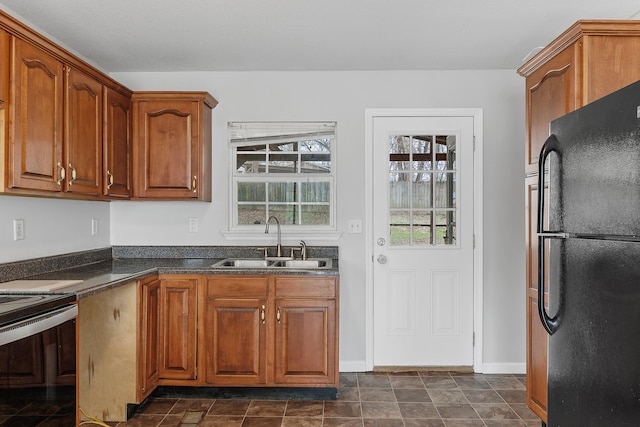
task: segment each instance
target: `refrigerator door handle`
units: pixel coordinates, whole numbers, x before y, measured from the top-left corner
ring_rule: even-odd
[[[561,152],[559,143],[555,135],[551,134],[543,145],[539,156],[538,175],[538,219],[537,223],[538,243],[538,311],[541,322],[546,331],[551,335],[555,333],[559,326],[559,319],[557,315],[553,317],[549,316],[544,305],[545,283],[545,242],[546,238],[563,238],[567,237],[564,233],[548,231],[544,230],[544,198],[545,191],[544,180],[545,176],[544,172],[544,168],[547,157],[554,151],[561,158]]]

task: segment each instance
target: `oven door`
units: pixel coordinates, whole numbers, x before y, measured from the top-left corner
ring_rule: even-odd
[[[78,310],[74,303],[42,314],[38,314],[0,328],[0,399],[3,403],[3,410],[0,416],[0,424],[5,423],[12,425],[37,425],[46,420],[46,424],[72,426],[76,424],[76,319]]]

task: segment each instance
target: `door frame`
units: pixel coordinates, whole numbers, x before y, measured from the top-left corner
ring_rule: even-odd
[[[473,270],[473,335],[473,368],[474,372],[483,372],[483,261],[483,108],[365,108],[365,249],[365,364],[366,370],[371,371],[374,367],[373,353],[374,327],[373,317],[374,293],[373,256],[375,240],[373,229],[373,118],[384,117],[473,117],[474,123],[473,180],[474,178],[473,227],[474,231]]]

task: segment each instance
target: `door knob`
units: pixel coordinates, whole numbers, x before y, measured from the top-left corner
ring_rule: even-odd
[[[384,255],[379,255],[377,258],[377,262],[381,264],[385,264],[387,261],[387,257]]]

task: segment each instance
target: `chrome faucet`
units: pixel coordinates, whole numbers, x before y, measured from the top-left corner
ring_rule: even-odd
[[[306,243],[302,240],[300,241],[301,251],[301,258],[302,260],[306,260],[307,256],[307,247]]]
[[[280,223],[277,217],[273,216],[270,216],[267,221],[266,223],[265,234],[269,234],[269,226],[272,219],[274,219],[277,225],[277,247],[276,245],[277,252],[276,256],[279,257],[283,256],[282,255],[281,250],[281,232]]]

